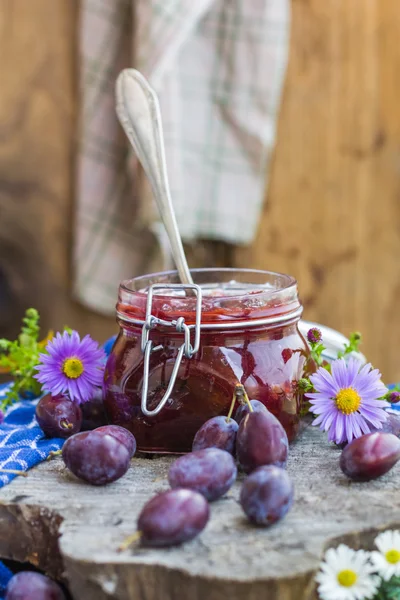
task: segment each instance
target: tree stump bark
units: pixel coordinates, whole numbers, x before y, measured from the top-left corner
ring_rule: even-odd
[[[343,541],[353,547],[370,547],[378,530],[400,527],[400,469],[396,468],[379,480],[364,484],[349,482],[338,467],[340,451],[326,442],[326,436],[309,426],[291,449],[288,470],[295,484],[295,502],[292,510],[283,521],[268,529],[254,527],[247,522],[238,503],[242,475],[227,496],[212,504],[209,524],[198,538],[182,546],[169,549],[145,549],[138,547],[122,553],[116,550],[125,537],[135,531],[138,513],[151,495],[168,488],[167,473],[172,457],[150,459],[134,458],[129,472],[119,481],[102,488],[93,487],[77,480],[65,467],[60,458],[45,462],[29,472],[28,478],[18,478],[0,491],[0,556],[33,563],[50,575],[67,581],[75,600],[226,600],[310,600],[316,598],[314,576],[325,549]]]

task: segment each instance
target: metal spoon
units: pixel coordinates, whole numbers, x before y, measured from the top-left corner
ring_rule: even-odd
[[[118,118],[150,181],[160,214],[170,241],[173,256],[178,272],[181,283],[193,285],[193,281],[188,266],[177,224],[171,198],[165,156],[162,122],[158,98],[155,92],[144,77],[137,71],[133,69],[125,69],[119,75],[116,83],[117,111]],[[316,326],[322,330],[324,342],[326,347],[324,358],[330,362],[348,341],[346,337],[334,330],[319,324],[300,321],[299,327],[304,336],[310,327]],[[366,361],[365,356],[359,353],[355,354],[362,362]],[[192,291],[188,290],[188,296]]]
[[[155,92],[144,77],[137,71],[133,69],[125,69],[119,75],[116,83],[117,111],[118,118],[150,181],[158,208],[170,241],[172,253],[178,272],[182,284],[193,284],[179,232],[171,199],[165,156],[162,122],[158,98]]]

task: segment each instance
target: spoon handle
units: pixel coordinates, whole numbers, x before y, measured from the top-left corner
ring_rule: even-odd
[[[171,244],[172,253],[179,275],[182,284],[192,284],[193,282],[188,266],[177,224],[171,198],[166,165],[161,114],[157,96],[144,77],[137,71],[133,69],[125,69],[119,75],[116,83],[117,113],[120,122],[150,181],[157,205]]]

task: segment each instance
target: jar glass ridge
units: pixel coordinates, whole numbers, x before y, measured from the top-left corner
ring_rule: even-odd
[[[194,282],[202,288],[200,346],[198,352],[191,358],[183,357],[171,395],[159,414],[149,417],[143,414],[141,408],[141,392],[143,384],[144,359],[141,342],[143,325],[146,316],[147,290],[153,284],[179,284],[177,272],[157,273],[121,282],[117,306],[117,315],[120,331],[107,363],[104,382],[105,402],[110,421],[128,428],[135,435],[141,452],[190,452],[193,438],[200,426],[209,418],[228,413],[235,387],[238,382],[244,386],[250,399],[259,399],[282,422],[291,441],[296,437],[301,412],[301,397],[297,389],[297,380],[302,377],[308,352],[307,345],[297,326],[302,310],[298,297],[296,280],[287,275],[272,272],[240,269],[200,269],[191,271]],[[183,334],[174,328],[160,324],[149,332],[155,351],[151,352],[149,360],[147,407],[152,410],[158,405],[169,383],[177,355],[183,343]],[[162,321],[169,322],[182,318],[191,329],[192,341],[196,314],[196,297],[181,291],[156,289],[153,296],[151,314]]]

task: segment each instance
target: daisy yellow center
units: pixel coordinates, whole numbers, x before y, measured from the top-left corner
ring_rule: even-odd
[[[361,403],[361,397],[352,387],[341,389],[337,394],[335,398],[335,402],[338,409],[344,414],[348,415],[357,411]]]
[[[393,564],[397,564],[400,560],[400,553],[399,551],[395,549],[391,549],[385,553],[385,557],[388,563]]]
[[[77,379],[83,373],[84,369],[83,364],[81,360],[77,358],[69,358],[64,361],[62,369],[63,373],[70,379]]]
[[[351,587],[356,583],[357,579],[357,575],[354,571],[350,570],[341,570],[337,575],[337,580],[340,585],[344,587]]]

